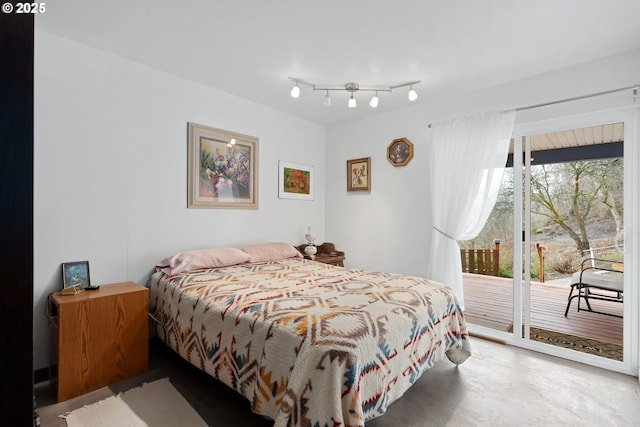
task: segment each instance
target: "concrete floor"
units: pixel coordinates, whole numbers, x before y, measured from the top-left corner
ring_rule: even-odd
[[[472,357],[457,367],[445,359],[425,373],[403,397],[391,405],[386,414],[367,423],[367,427],[485,426],[640,426],[640,384],[637,378],[477,338],[472,338]],[[111,394],[166,376],[210,425],[217,427],[270,425],[265,419],[250,413],[247,401],[218,382],[204,376],[173,354],[152,347],[149,372],[143,376],[58,404],[40,407],[41,426],[46,427],[66,425],[56,416],[65,411],[105,398],[105,394]],[[36,394],[38,405],[48,404],[47,390],[39,386]]]
[[[429,371],[399,400],[392,405],[385,415],[368,423],[366,427],[402,426],[640,426],[640,385],[638,378],[608,371],[515,347],[475,338],[472,342],[473,356],[457,368],[446,361],[437,365]]]

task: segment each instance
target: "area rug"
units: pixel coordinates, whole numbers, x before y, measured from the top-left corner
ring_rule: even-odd
[[[611,359],[623,361],[623,346],[599,341],[568,334],[561,333],[549,330],[532,327],[530,327],[530,339],[534,341],[541,342],[590,354],[592,354]],[[513,324],[506,331],[513,332]]]
[[[136,427],[173,427],[177,426],[202,427],[208,426],[177,390],[173,386],[167,377],[149,383],[145,383],[140,387],[135,388],[60,416],[65,419],[68,427],[93,427],[97,426],[110,427],[121,427],[125,426]]]

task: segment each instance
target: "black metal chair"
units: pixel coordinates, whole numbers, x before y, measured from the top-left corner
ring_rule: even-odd
[[[623,265],[621,262],[595,258],[588,258],[582,261],[581,271],[574,273],[569,284],[571,287],[567,305],[564,316],[567,317],[572,301],[577,298],[577,311],[589,311],[595,313],[617,317],[623,317],[619,315],[595,310],[591,306],[590,300],[597,300],[623,303],[624,277]],[[584,300],[587,308],[581,308],[581,300]]]

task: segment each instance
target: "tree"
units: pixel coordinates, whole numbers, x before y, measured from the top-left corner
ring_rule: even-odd
[[[563,228],[575,242],[578,250],[581,254],[590,248],[590,244],[586,226],[592,211],[598,208],[597,202],[602,202],[614,218],[618,227],[622,226],[620,211],[622,176],[620,159],[579,161],[547,165],[540,165],[532,167],[531,186],[532,213],[546,217]]]
[[[601,201],[607,207],[616,224],[616,235],[622,231],[623,225],[623,214],[622,210],[623,202],[623,164],[622,159],[615,159],[604,164],[601,172],[603,183]]]

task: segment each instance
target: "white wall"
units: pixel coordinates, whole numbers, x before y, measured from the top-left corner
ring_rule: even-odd
[[[327,197],[326,218],[327,240],[334,242],[347,255],[346,264],[351,267],[416,275],[428,277],[427,262],[431,241],[430,195],[427,186],[427,164],[428,124],[461,115],[511,108],[517,108],[632,85],[640,82],[640,50],[524,79],[472,93],[453,95],[447,98],[430,100],[398,110],[383,113],[358,121],[345,123],[327,128]],[[621,94],[604,96],[583,101],[518,112],[516,120],[518,124],[578,114],[632,104],[631,91]],[[346,193],[346,160],[361,157],[371,157],[372,181],[370,193]],[[394,138],[407,137],[415,146],[413,159],[406,167],[394,167],[386,159],[386,148]]]
[[[529,105],[634,84],[640,75],[640,51],[529,78],[480,91],[425,102],[358,121],[324,127],[112,55],[41,32],[36,32],[35,73],[35,172],[34,369],[40,369],[54,363],[49,328],[43,313],[47,294],[60,288],[60,262],[89,259],[93,283],[101,284],[132,280],[142,284],[158,259],[184,249],[278,240],[300,244],[306,226],[312,226],[320,241],[330,241],[347,254],[346,266],[424,276],[428,277],[427,262],[431,240],[430,197],[427,187],[426,158],[429,131],[426,124],[464,114]],[[186,126],[189,121],[259,137],[259,210],[186,209]],[[315,166],[315,201],[281,200],[277,197],[278,159]],[[596,99],[517,113],[518,124],[601,109],[629,103],[629,97],[609,96]],[[346,192],[346,159],[372,157],[372,191],[368,194]],[[406,167],[394,167],[386,161],[386,148],[391,140],[405,136],[415,144],[414,159]]]
[[[321,126],[236,97],[46,33],[35,32],[35,110],[34,257],[34,370],[46,367],[55,362],[51,346],[51,333],[44,314],[46,295],[61,288],[60,263],[89,259],[92,283],[105,284],[130,280],[144,285],[148,273],[159,260],[178,251],[203,247],[234,246],[267,241],[283,241],[295,245],[304,242],[303,236],[307,226],[312,226],[321,242],[325,236],[325,127]],[[187,125],[188,121],[259,137],[259,210],[186,209]],[[314,201],[278,199],[278,159],[314,166],[315,174]]]

